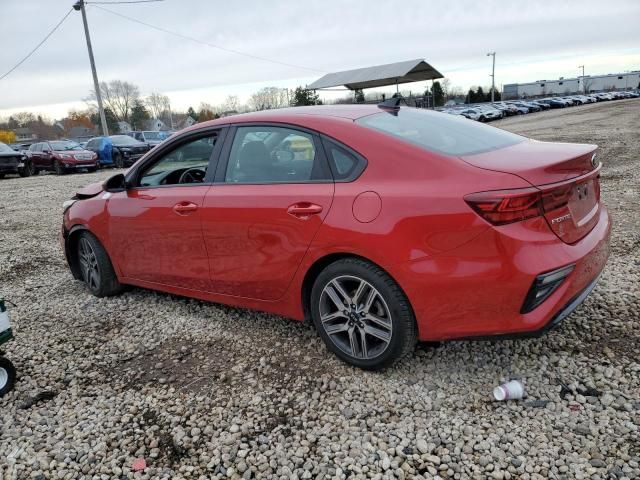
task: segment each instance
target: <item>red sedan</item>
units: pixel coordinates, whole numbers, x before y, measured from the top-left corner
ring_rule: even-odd
[[[129,171],[82,190],[65,207],[62,240],[72,273],[97,296],[115,295],[126,284],[275,313],[298,320],[311,319],[330,350],[346,362],[367,369],[383,368],[412,350],[417,340],[430,341],[492,335],[532,335],[553,327],[574,310],[594,287],[608,257],[611,222],[600,200],[599,174],[594,145],[538,142],[456,116],[386,104],[378,106],[315,106],[245,114],[203,123],[176,134],[140,159]]]

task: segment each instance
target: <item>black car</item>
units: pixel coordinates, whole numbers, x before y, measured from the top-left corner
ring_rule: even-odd
[[[147,152],[152,148],[148,144],[140,142],[127,135],[112,135],[108,137],[96,137],[88,141],[85,148],[98,154],[99,162],[101,166],[114,166],[118,168],[128,167],[134,163]]]
[[[33,165],[24,153],[16,151],[4,143],[0,142],[0,179],[5,177],[6,174],[17,174],[23,177],[28,177],[34,173]]]

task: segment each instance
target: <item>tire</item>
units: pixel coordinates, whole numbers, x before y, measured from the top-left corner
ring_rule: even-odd
[[[92,168],[88,168],[87,171],[89,173],[95,173],[97,171],[97,167],[90,167]]]
[[[119,153],[115,153],[113,158],[116,168],[124,168],[124,164],[122,155]]]
[[[351,365],[368,370],[378,370],[389,366],[412,352],[415,347],[417,339],[416,322],[408,299],[395,281],[379,267],[361,259],[353,258],[345,258],[330,264],[318,276],[313,285],[310,297],[310,311],[316,329],[328,348],[343,361]],[[345,296],[350,303],[344,303]]]
[[[124,289],[118,280],[107,252],[95,236],[88,231],[84,231],[79,236],[75,244],[75,252],[77,264],[81,273],[81,278],[91,293],[97,297],[103,297],[117,295]]]
[[[0,173],[0,179],[4,179],[5,177],[5,173]]]
[[[19,170],[19,176],[25,178],[23,177],[28,177],[33,175],[35,172],[35,168],[33,164],[29,159],[25,163],[25,167]]]
[[[65,171],[63,166],[60,164],[58,160],[54,160],[54,163],[53,168],[56,175],[64,175]]]
[[[485,121],[486,123],[486,118],[484,116],[480,116],[479,119],[479,121],[484,123]]]
[[[0,357],[0,397],[2,397],[12,390],[14,388],[16,379],[16,370],[14,366],[10,360],[4,357]]]

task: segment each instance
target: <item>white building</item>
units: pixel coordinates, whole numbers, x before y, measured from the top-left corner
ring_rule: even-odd
[[[615,74],[599,75],[571,78],[560,78],[556,80],[539,80],[534,82],[518,84],[505,84],[503,87],[503,98],[508,99],[534,97],[553,95],[563,95],[586,92],[596,92],[616,90],[628,90],[640,88],[640,71],[634,71]]]

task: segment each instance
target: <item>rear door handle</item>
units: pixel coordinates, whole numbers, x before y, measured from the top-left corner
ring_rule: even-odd
[[[174,212],[179,215],[187,215],[197,210],[198,206],[195,204],[191,202],[180,202],[173,207]]]
[[[288,213],[293,216],[300,219],[305,219],[309,218],[309,216],[318,214],[322,212],[323,207],[319,205],[307,202],[300,202],[292,205],[288,207],[287,212]]]

